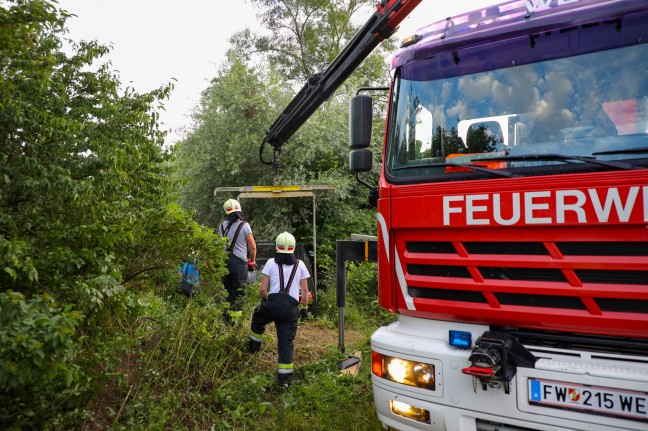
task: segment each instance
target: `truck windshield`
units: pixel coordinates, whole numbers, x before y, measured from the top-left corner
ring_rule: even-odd
[[[518,175],[536,175],[573,172],[580,169],[605,170],[611,167],[587,163],[587,158],[595,158],[598,162],[622,160],[630,166],[646,166],[648,151],[648,44],[613,49],[442,79],[422,79],[413,72],[406,74],[411,80],[397,75],[391,102],[392,106],[385,166],[388,179],[398,182],[404,180],[445,181],[463,178],[484,178],[483,173],[456,165],[471,164],[490,169],[511,171]]]

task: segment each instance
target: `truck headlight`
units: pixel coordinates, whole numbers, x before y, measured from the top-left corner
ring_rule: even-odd
[[[435,390],[435,370],[434,365],[418,362],[387,356],[372,351],[372,371],[376,376],[399,383],[424,389]]]
[[[403,402],[392,400],[391,399],[390,404],[392,413],[407,418],[426,423],[430,424],[430,415],[429,411],[424,409],[415,407]]]

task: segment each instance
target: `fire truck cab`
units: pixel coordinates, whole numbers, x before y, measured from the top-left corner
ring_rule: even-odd
[[[434,23],[406,39],[394,58],[377,202],[379,304],[397,315],[397,321],[376,331],[371,338],[373,387],[377,413],[385,427],[401,430],[475,431],[648,430],[648,24],[648,6],[642,1],[528,0],[508,2]],[[371,169],[370,133],[371,97],[363,93],[352,100],[350,169],[358,174]]]

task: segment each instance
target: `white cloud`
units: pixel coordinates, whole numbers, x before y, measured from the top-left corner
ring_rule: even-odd
[[[160,113],[160,119],[171,132],[169,139],[172,143],[182,138],[182,128],[190,126],[190,114],[199,101],[201,91],[206,88],[224,59],[229,37],[248,26],[257,27],[255,11],[248,0],[134,0],[59,0],[60,7],[77,16],[68,20],[69,37],[74,40],[97,40],[101,43],[113,45],[113,50],[109,56],[125,87],[131,85],[139,92],[150,91],[176,79],[174,92],[166,103],[166,111]],[[456,0],[452,2],[439,2],[432,0],[424,0],[411,15],[404,20],[394,38],[400,40],[426,24],[457,14],[495,3],[495,0]]]

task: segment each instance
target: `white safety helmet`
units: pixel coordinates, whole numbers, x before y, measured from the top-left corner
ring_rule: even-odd
[[[296,241],[293,235],[287,232],[283,232],[276,237],[276,253],[292,254],[294,253]]]
[[[229,199],[223,204],[223,209],[226,215],[228,215],[232,213],[233,212],[241,211],[241,206],[239,202],[237,200],[233,199]]]

